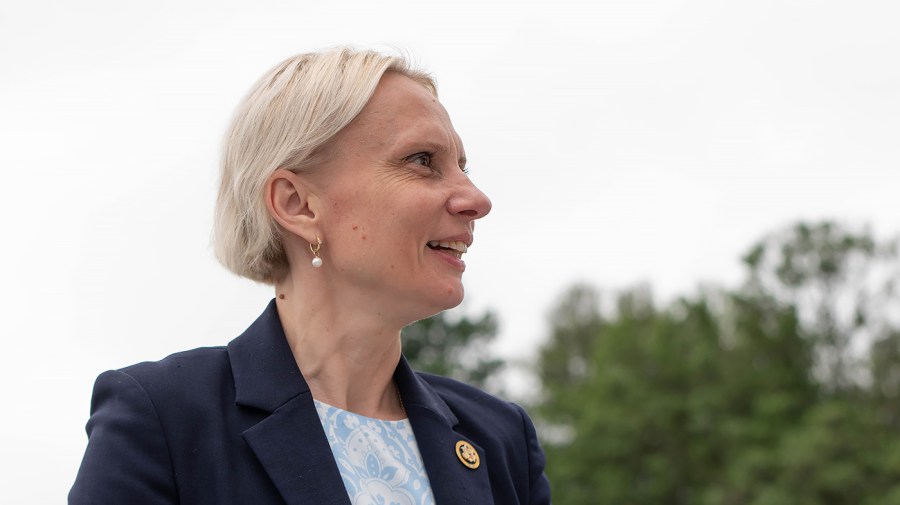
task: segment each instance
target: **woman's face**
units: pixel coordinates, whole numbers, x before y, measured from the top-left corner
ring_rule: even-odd
[[[366,303],[411,322],[459,304],[463,297],[462,274],[465,268],[461,253],[471,244],[475,220],[485,216],[491,209],[491,202],[469,179],[465,172],[465,151],[445,109],[425,87],[404,76],[389,72],[384,75],[373,96],[358,116],[336,136],[330,147],[331,156],[322,168],[320,223],[324,243],[321,253],[327,267],[321,269],[336,293],[350,293],[352,303]]]

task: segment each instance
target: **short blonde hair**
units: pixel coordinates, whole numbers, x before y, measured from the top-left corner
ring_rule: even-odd
[[[340,48],[322,52],[301,54],[287,59],[270,70],[254,85],[238,107],[224,141],[219,190],[216,206],[213,243],[216,255],[221,263],[236,274],[256,281],[272,284],[287,274],[289,267],[281,238],[281,230],[268,212],[263,195],[267,180],[276,169],[283,168],[299,173],[314,168],[324,145],[354,119],[368,102],[384,73],[390,71],[409,77],[436,94],[436,84],[429,74],[413,68],[408,59],[402,56],[389,56],[374,51]]]

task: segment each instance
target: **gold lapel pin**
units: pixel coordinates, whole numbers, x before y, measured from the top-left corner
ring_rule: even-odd
[[[456,443],[456,455],[463,464],[470,469],[477,469],[480,464],[480,459],[479,455],[472,445],[465,441],[461,440]]]

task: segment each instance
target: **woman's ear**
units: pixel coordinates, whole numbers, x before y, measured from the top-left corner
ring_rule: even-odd
[[[267,181],[265,189],[265,200],[269,213],[284,230],[301,237],[308,242],[314,242],[318,223],[315,203],[316,199],[307,185],[300,176],[286,169],[277,169]]]

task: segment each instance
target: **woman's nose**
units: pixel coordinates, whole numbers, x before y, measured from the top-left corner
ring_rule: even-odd
[[[465,216],[471,219],[480,219],[489,213],[492,207],[490,199],[465,176],[459,190],[448,202],[448,209],[451,213]]]

